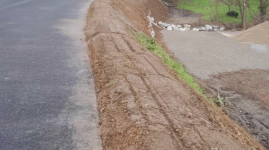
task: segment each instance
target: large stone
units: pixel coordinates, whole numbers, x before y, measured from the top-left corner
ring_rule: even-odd
[[[173,30],[179,30],[179,27],[173,24],[171,26]]]
[[[191,25],[188,24],[184,24],[184,27],[187,28],[191,28]]]
[[[186,31],[190,31],[191,29],[191,25],[185,24],[184,23],[184,27],[183,30]]]
[[[163,23],[162,26],[166,28],[171,25],[167,23]]]
[[[171,25],[170,24],[167,28],[167,30],[172,31],[173,29]]]
[[[195,32],[199,31],[199,28],[193,28],[192,31],[197,31]]]
[[[219,26],[213,25],[213,27],[212,25],[213,29],[219,29]]]
[[[160,21],[159,20],[158,25],[162,26],[164,24],[162,23],[164,22]]]
[[[206,31],[206,28],[205,27],[201,27],[200,26],[199,31]]]
[[[209,25],[205,25],[206,31],[213,31],[213,26]]]
[[[180,25],[175,25],[179,28],[182,28],[182,26]]]
[[[226,30],[225,29],[224,25],[223,27],[222,25],[219,30],[222,31]]]
[[[179,31],[190,31],[192,29],[188,28],[184,27],[185,28],[179,28]]]
[[[180,27],[179,29],[177,26],[172,29],[178,31],[179,31]]]

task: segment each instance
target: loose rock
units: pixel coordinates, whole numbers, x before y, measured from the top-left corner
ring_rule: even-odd
[[[170,24],[167,28],[167,30],[172,31],[173,29],[171,25]]]
[[[206,31],[213,31],[213,27],[210,25],[205,25]]]

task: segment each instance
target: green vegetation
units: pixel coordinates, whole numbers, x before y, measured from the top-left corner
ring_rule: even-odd
[[[198,93],[207,99],[208,99],[204,93],[204,91],[195,80],[186,70],[183,66],[183,65],[178,62],[169,56],[157,42],[152,38],[150,38],[145,34],[141,32],[139,32],[133,31],[133,32],[140,43],[145,46],[149,50],[153,53],[160,57],[166,65],[168,65],[172,70],[176,71],[180,78],[183,80],[192,88]]]
[[[238,18],[230,17],[225,14],[229,11],[229,10],[228,6],[223,3],[219,2],[217,9],[217,14],[216,11],[216,2],[213,0],[188,0],[183,2],[183,0],[179,1],[177,7],[192,11],[203,15],[203,19],[207,21],[216,21],[222,23],[237,24],[241,23],[241,16],[239,7],[234,5],[230,7],[230,9],[239,13]],[[259,1],[257,0],[248,0],[249,8],[247,8],[246,19],[247,22],[251,22],[253,18],[251,17],[256,17],[259,13]]]
[[[224,104],[224,98],[221,97],[219,93],[218,93],[216,101],[216,104],[219,106],[223,106]]]

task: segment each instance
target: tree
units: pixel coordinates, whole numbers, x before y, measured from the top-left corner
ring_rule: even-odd
[[[242,26],[245,31],[246,28],[246,10],[247,4],[247,0],[243,0],[243,12],[241,18],[242,16]]]
[[[242,27],[245,31],[246,27],[246,8],[248,4],[248,0],[236,0],[236,4],[239,8],[241,16],[242,23]]]
[[[215,18],[216,22],[218,19],[219,14],[218,13],[218,7],[221,1],[222,0],[214,0],[215,4],[215,13],[216,11]]]
[[[259,8],[260,12],[260,21],[263,22],[265,21],[266,16],[267,12],[267,8],[269,4],[269,0],[260,0],[260,4]]]

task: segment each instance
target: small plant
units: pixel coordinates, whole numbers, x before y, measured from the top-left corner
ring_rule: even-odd
[[[199,85],[192,76],[186,70],[183,65],[172,58],[166,53],[163,49],[154,39],[149,37],[145,34],[142,32],[136,32],[133,28],[132,31],[136,37],[139,42],[143,45],[149,50],[153,53],[160,57],[164,63],[168,66],[173,70],[176,71],[180,78],[184,81],[192,88],[198,93],[211,102],[214,102],[210,99],[208,99],[204,92],[203,88],[199,86]]]
[[[224,98],[219,95],[221,94],[218,93],[216,101],[216,104],[220,107],[224,105]]]

